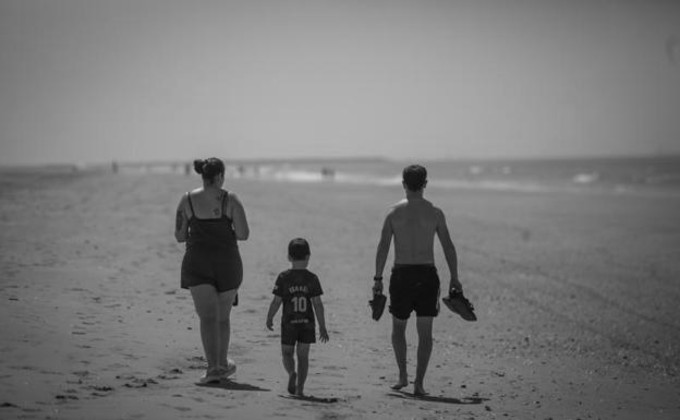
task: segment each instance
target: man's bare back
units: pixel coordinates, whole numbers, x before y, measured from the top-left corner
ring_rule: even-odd
[[[458,273],[456,249],[451,238],[443,211],[427,200],[423,198],[423,189],[412,191],[405,187],[407,197],[393,206],[388,213],[384,221],[378,246],[376,258],[376,279],[382,279],[382,273],[385,266],[390,246],[393,238],[395,244],[394,265],[434,265],[434,241],[435,233],[439,240],[448,266],[450,275],[449,290],[455,288],[462,291],[462,286],[458,280]],[[382,284],[375,284],[375,290],[382,290]]]
[[[434,238],[441,219],[441,211],[430,202],[422,198],[403,199],[393,207],[386,218],[386,223],[393,233],[395,246],[395,264],[413,265],[434,264]]]

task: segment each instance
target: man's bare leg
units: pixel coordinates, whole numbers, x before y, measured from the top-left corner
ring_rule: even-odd
[[[399,379],[397,383],[391,387],[393,389],[398,390],[407,386],[408,384],[408,378],[406,362],[407,352],[407,346],[405,334],[407,324],[407,320],[402,320],[393,316],[392,343],[399,372]]]
[[[414,395],[421,396],[427,394],[423,386],[424,379],[430,359],[432,348],[433,336],[432,338],[433,317],[417,317],[417,331],[419,339],[417,354],[417,361],[416,376],[414,384]]]

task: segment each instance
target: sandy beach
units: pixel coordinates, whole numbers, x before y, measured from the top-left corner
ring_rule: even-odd
[[[179,288],[179,268],[184,249],[173,238],[174,212],[181,193],[197,186],[199,177],[179,174],[146,174],[5,172],[0,174],[0,419],[280,419],[680,419],[680,247],[680,197],[660,194],[556,193],[501,192],[429,188],[425,194],[444,210],[459,254],[461,280],[480,320],[468,323],[444,309],[434,323],[435,344],[425,385],[430,398],[416,400],[390,390],[397,373],[391,346],[389,313],[378,322],[371,320],[368,305],[379,231],[386,207],[402,198],[401,188],[323,183],[295,183],[228,178],[225,188],[237,192],[247,209],[252,239],[240,244],[246,271],[239,304],[233,311],[231,356],[239,367],[231,382],[209,387],[195,385],[204,370],[197,320],[189,292]],[[330,342],[312,345],[306,393],[321,398],[337,398],[336,402],[286,400],[286,376],[281,362],[279,334],[265,329],[265,319],[275,275],[287,267],[286,245],[295,235],[308,238],[312,251],[310,268],[322,281]],[[413,377],[416,335],[413,321],[408,328],[410,373]],[[436,264],[445,283],[449,272],[440,252]]]

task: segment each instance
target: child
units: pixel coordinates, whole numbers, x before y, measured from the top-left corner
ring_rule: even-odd
[[[304,396],[304,386],[308,370],[308,357],[310,344],[315,342],[315,313],[319,324],[320,341],[325,343],[329,339],[325,324],[324,309],[321,299],[322,290],[318,277],[307,269],[310,255],[310,248],[308,242],[302,238],[296,238],[289,243],[288,252],[288,258],[293,267],[279,274],[273,291],[274,297],[270,305],[267,317],[266,325],[269,330],[273,330],[273,318],[283,302],[283,308],[281,322],[281,337],[283,364],[289,376],[288,393],[298,396]],[[297,350],[298,368],[296,374],[294,353],[297,342]]]

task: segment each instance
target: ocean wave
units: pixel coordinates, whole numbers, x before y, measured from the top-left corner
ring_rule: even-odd
[[[590,184],[595,182],[599,179],[599,175],[596,171],[592,173],[581,173],[577,174],[572,177],[572,182],[576,183],[577,184]]]
[[[270,167],[240,174],[242,177],[253,178],[268,181],[299,183],[320,183],[325,182],[329,183],[392,187],[402,185],[402,175],[386,176],[378,176],[369,174],[338,172],[330,172],[294,169],[275,169]],[[429,182],[429,186],[433,188],[454,189],[509,191],[534,193],[541,192],[547,192],[555,190],[537,183],[522,181],[447,179],[437,179]]]
[[[680,194],[680,173],[677,169],[677,159],[663,160],[615,160],[496,162],[450,162],[446,161],[426,163],[431,176],[428,187],[444,189],[477,190],[526,193],[592,193],[641,194],[645,193]],[[273,182],[314,183],[401,188],[402,182],[401,171],[405,162],[375,161],[340,162],[307,161],[287,163],[271,162],[252,163],[235,166],[228,170],[232,176]]]
[[[302,183],[319,182],[324,181],[324,176],[321,172],[316,172],[297,170],[292,170],[288,171],[281,171],[272,173],[275,180],[281,181],[298,182]]]
[[[491,180],[472,180],[444,179],[446,180],[433,181],[427,184],[433,187],[437,187],[453,189],[468,189],[485,190],[535,193],[556,191],[546,186],[531,182]]]

